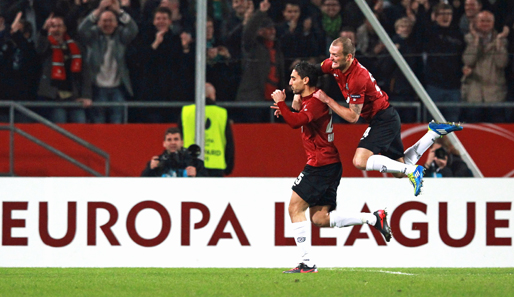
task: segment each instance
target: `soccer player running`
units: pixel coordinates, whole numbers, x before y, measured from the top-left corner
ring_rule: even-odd
[[[340,105],[322,91],[317,98],[328,105],[337,114],[350,123],[356,123],[361,115],[369,125],[365,131],[359,143],[353,159],[354,166],[360,170],[386,172],[400,178],[407,175],[414,188],[414,195],[418,196],[421,190],[424,172],[424,167],[416,164],[426,150],[434,143],[435,139],[452,132],[462,130],[462,125],[455,123],[440,123],[432,121],[428,126],[428,131],[416,144],[404,151],[401,136],[401,124],[399,115],[389,103],[387,94],[380,89],[371,73],[355,59],[355,47],[350,39],[343,36],[334,40],[329,49],[330,57],[320,64],[321,72],[330,74],[334,76],[344,97],[349,105],[348,108]],[[298,108],[299,102],[293,103],[293,107]]]
[[[277,106],[272,106],[277,116],[282,115],[287,124],[294,129],[301,128],[303,145],[306,152],[308,161],[305,167],[293,184],[292,188],[293,192],[291,198],[288,211],[292,222],[295,241],[301,252],[300,262],[298,266],[283,273],[317,273],[317,268],[310,254],[311,240],[308,234],[310,223],[306,218],[305,212],[309,208],[311,222],[320,227],[345,227],[367,223],[380,231],[389,243],[391,234],[387,221],[387,213],[383,210],[379,210],[372,213],[362,213],[351,216],[345,216],[336,210],[336,196],[342,173],[342,166],[338,151],[333,142],[334,136],[332,121],[332,112],[327,105],[316,99],[322,91],[316,88],[318,76],[316,66],[303,61],[296,65],[291,74],[289,84],[294,94],[301,95],[301,109],[298,113],[290,111],[285,102],[286,96],[284,90],[275,90],[271,96]]]

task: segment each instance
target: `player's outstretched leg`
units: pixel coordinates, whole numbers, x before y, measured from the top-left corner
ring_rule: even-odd
[[[463,128],[460,123],[450,122],[437,122],[433,120],[428,124],[428,129],[435,132],[441,136],[443,136],[449,134],[449,133],[462,130]]]
[[[387,243],[388,242],[389,242],[391,238],[391,230],[388,224],[387,219],[387,212],[384,210],[378,210],[373,213],[376,216],[377,220],[374,226],[374,227],[382,233]]]
[[[311,267],[308,266],[302,262],[296,267],[286,271],[283,271],[283,273],[317,273],[318,271],[316,265],[314,265]]]
[[[412,173],[410,173],[407,175],[410,181],[414,188],[414,195],[417,196],[419,195],[421,191],[421,187],[423,186],[423,179],[425,171],[424,167],[420,165],[416,165],[416,170]]]
[[[449,122],[445,123],[441,123],[433,121],[428,124],[428,129],[427,133],[412,146],[407,149],[404,154],[404,163],[411,165],[415,165],[419,160],[425,152],[434,143],[436,139],[453,132],[462,130],[463,128],[460,123],[455,123]]]

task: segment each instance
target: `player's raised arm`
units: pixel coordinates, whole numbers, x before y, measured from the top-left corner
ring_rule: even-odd
[[[275,90],[271,95],[272,98],[278,106],[280,113],[284,118],[287,124],[294,129],[299,128],[309,122],[309,118],[306,114],[302,113],[295,113],[290,110],[285,103],[286,94],[285,96],[285,90]]]

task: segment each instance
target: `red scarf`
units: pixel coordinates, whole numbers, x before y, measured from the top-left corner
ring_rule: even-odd
[[[53,53],[52,56],[52,68],[51,79],[58,80],[66,80],[66,73],[64,59],[64,54],[61,46],[52,35],[47,37],[51,45]],[[70,69],[72,73],[77,73],[81,72],[82,66],[82,61],[81,54],[80,50],[78,46],[69,36],[70,35],[64,34],[64,41],[66,42],[72,58]]]

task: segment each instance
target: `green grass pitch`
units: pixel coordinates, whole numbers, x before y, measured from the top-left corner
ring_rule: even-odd
[[[0,268],[0,296],[368,296],[431,296],[514,296],[514,268],[322,268],[317,274],[282,274],[283,269],[241,268],[228,269],[212,268]]]

